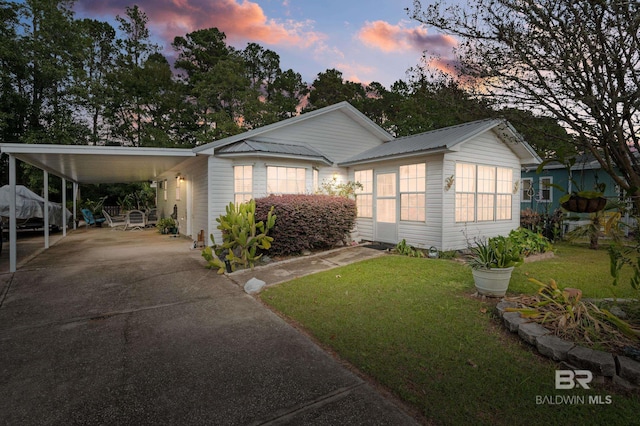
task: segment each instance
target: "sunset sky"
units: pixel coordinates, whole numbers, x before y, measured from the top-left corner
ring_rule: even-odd
[[[279,54],[283,71],[290,68],[302,74],[303,80],[311,83],[319,72],[334,68],[342,72],[345,79],[365,83],[376,81],[388,87],[394,82],[404,78],[407,69],[418,64],[424,50],[441,57],[442,63],[448,63],[455,40],[410,20],[405,8],[412,7],[412,0],[139,0],[134,3],[129,0],[76,0],[75,9],[77,18],[87,17],[111,22],[116,28],[115,15],[124,16],[126,6],[138,5],[147,15],[153,40],[162,46],[167,57],[173,55],[172,39],[200,29],[216,27],[226,34],[228,44],[243,50],[249,42],[254,42]]]

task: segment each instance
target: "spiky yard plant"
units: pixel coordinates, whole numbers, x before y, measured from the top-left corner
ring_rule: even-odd
[[[603,308],[600,308],[592,302],[582,300],[582,295],[579,290],[561,289],[553,278],[546,284],[534,278],[528,280],[539,286],[538,292],[533,296],[521,296],[508,299],[520,305],[516,308],[510,308],[506,311],[519,312],[521,316],[541,324],[558,336],[571,341],[583,342],[592,345],[600,345],[616,350],[629,345],[636,345],[640,340],[640,330]]]

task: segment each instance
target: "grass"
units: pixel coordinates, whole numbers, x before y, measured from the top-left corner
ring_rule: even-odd
[[[626,424],[637,415],[640,405],[639,395],[625,395],[603,385],[590,390],[554,390],[555,371],[559,365],[538,355],[532,348],[504,330],[494,316],[491,305],[471,297],[474,292],[472,275],[467,266],[447,260],[420,259],[398,256],[386,256],[301,278],[268,289],[260,295],[264,302],[299,323],[318,340],[421,412],[427,421],[439,424],[459,424],[464,423],[497,425],[579,423]],[[544,280],[543,273],[558,272],[557,279],[575,285],[578,281],[567,269],[567,265],[585,259],[586,253],[563,246],[555,259],[520,266],[515,286],[518,291],[535,291],[526,280],[526,272]],[[538,398],[556,396],[610,396],[612,404],[537,404]],[[599,287],[593,283],[588,292],[600,292]],[[591,274],[591,266],[577,269]],[[621,293],[631,293],[620,287]]]
[[[621,285],[615,286],[611,285],[613,280],[609,272],[609,257],[604,243],[599,250],[589,250],[586,244],[578,245],[563,243],[554,245],[555,253],[554,258],[542,261],[526,263],[514,270],[509,288],[510,292],[531,294],[537,290],[537,286],[527,280],[530,276],[546,283],[551,279],[555,279],[561,288],[570,287],[582,289],[584,297],[595,298],[640,298],[640,292],[632,288],[628,281],[631,276],[630,270],[623,270]]]

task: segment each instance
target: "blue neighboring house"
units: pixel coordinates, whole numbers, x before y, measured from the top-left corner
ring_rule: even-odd
[[[620,193],[617,185],[609,175],[601,169],[599,164],[593,157],[585,155],[576,158],[576,162],[569,171],[567,165],[557,162],[552,162],[547,164],[539,174],[534,167],[522,169],[520,188],[521,200],[521,211],[529,209],[541,214],[552,213],[560,208],[559,199],[568,192],[584,190],[595,190],[599,184],[604,183],[605,187],[604,196],[609,199],[619,197]],[[549,185],[557,185],[564,188],[566,192],[559,189]]]

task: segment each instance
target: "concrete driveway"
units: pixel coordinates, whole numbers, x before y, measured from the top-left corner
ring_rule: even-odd
[[[16,274],[0,274],[0,424],[197,424],[220,425],[299,424],[378,424],[401,425],[416,423],[403,411],[250,296],[229,278],[205,269],[199,250],[190,249],[191,241],[164,236],[152,231],[112,231],[108,229],[79,229],[21,266]]]

